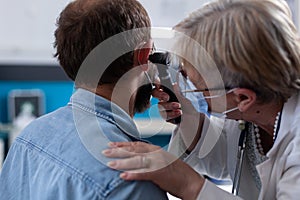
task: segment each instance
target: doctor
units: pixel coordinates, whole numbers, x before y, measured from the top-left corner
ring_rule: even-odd
[[[103,152],[107,157],[125,158],[107,163],[114,169],[125,170],[120,176],[126,180],[151,180],[165,190],[182,199],[299,199],[300,193],[300,76],[300,45],[297,31],[291,19],[291,13],[285,1],[279,0],[217,0],[192,13],[184,20],[175,26],[175,30],[192,38],[188,40],[178,35],[175,52],[183,57],[178,82],[183,115],[183,121],[174,132],[170,146],[170,153],[164,151],[156,146],[144,143],[110,143],[111,148]],[[220,189],[208,180],[204,179],[202,175],[220,179],[230,179],[234,182],[233,195]],[[196,104],[194,112],[185,112],[185,97],[192,100],[191,93],[200,103],[207,102],[208,110],[199,110]],[[179,109],[172,109],[172,103],[160,103],[169,111],[168,116],[176,117]],[[189,118],[195,114],[199,119],[199,124]],[[155,96],[160,97],[166,95],[161,91],[157,91]],[[208,117],[202,114],[198,115],[195,111],[208,112]],[[180,156],[184,161],[175,159]],[[220,73],[218,78],[216,71]]]

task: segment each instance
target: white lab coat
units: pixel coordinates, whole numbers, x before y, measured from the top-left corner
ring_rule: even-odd
[[[198,196],[198,199],[208,199],[212,200],[229,199],[263,199],[269,200],[280,199],[284,200],[289,199],[300,199],[300,94],[298,93],[289,99],[285,104],[283,108],[279,132],[276,141],[272,148],[267,154],[268,159],[257,166],[258,173],[261,179],[262,185],[260,193],[256,187],[253,179],[249,172],[247,160],[245,158],[243,163],[239,197],[235,196],[220,189],[212,183],[206,180],[203,187]],[[214,117],[211,120],[205,119],[202,136],[193,152],[184,160],[201,174],[206,174],[213,178],[222,179],[227,178],[232,180],[234,176],[234,172],[236,165],[236,158],[240,131],[238,128],[238,122],[231,120],[223,121]],[[173,136],[169,148],[170,152],[181,154],[184,149],[183,141]]]

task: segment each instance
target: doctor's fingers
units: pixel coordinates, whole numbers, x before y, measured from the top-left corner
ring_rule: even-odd
[[[178,102],[159,102],[158,105],[159,111],[167,111],[165,110],[169,111],[173,110],[173,111],[181,109],[181,104]]]
[[[151,171],[151,160],[147,157],[143,155],[137,155],[135,156],[119,160],[116,160],[108,162],[107,165],[111,168],[118,170],[128,170],[131,172],[146,172]]]
[[[120,147],[122,148],[118,148],[106,149],[102,151],[102,154],[109,158],[127,158],[135,156],[136,154],[135,152],[131,152],[129,148],[131,147]]]
[[[159,89],[158,87],[152,91],[152,96],[160,101],[165,102],[167,102],[169,99],[170,98],[168,94],[161,89]]]
[[[158,105],[159,110],[160,114],[161,117],[167,121],[173,119],[174,119],[182,115],[181,107],[180,103],[174,102],[159,102]]]
[[[156,151],[162,149],[160,148],[162,147],[158,146],[143,142],[111,142],[107,145],[112,149],[117,148],[122,148],[122,150],[130,152],[139,153],[147,153]]]
[[[138,154],[132,157],[117,160],[111,161],[107,164],[110,167],[114,169],[121,170],[125,170],[129,172],[136,173],[138,173],[153,172],[166,167],[172,164],[176,159],[170,154],[164,151],[159,151],[159,152],[143,154]]]

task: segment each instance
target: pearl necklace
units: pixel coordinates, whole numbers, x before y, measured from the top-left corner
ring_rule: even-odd
[[[260,135],[258,126],[255,124],[253,124],[254,128],[254,132],[256,140],[257,149],[261,155],[264,155],[264,150],[261,143]]]
[[[281,112],[278,112],[276,118],[275,117],[274,128],[273,137],[273,141],[274,143],[277,137],[278,132],[279,130],[278,131],[279,125],[278,127],[279,123],[281,114]]]
[[[261,143],[262,142],[260,137],[259,128],[256,124],[253,124],[254,128],[254,132],[256,140],[257,147],[257,151],[258,150],[260,154],[265,155],[264,152],[264,150]],[[278,112],[276,118],[275,117],[273,136],[273,142],[275,142],[278,132],[278,127],[280,119],[281,112]]]

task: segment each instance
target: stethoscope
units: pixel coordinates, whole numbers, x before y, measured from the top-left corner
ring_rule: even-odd
[[[245,127],[241,132],[239,139],[237,155],[237,160],[236,165],[233,182],[232,190],[232,194],[237,195],[239,194],[240,181],[242,169],[243,162],[244,158],[244,154],[246,143],[246,136],[248,129],[249,123],[247,123],[246,122]]]
[[[244,158],[244,154],[246,143],[246,136],[248,132],[250,123],[247,122],[245,125],[244,129],[241,132],[239,139],[237,155],[237,160],[236,165],[233,182],[232,190],[232,194],[237,195],[239,194],[240,181],[242,169],[243,162]],[[275,135],[274,142],[276,138],[280,128],[281,117],[282,112],[281,111],[279,117],[278,121],[278,125],[276,128],[275,133]]]

